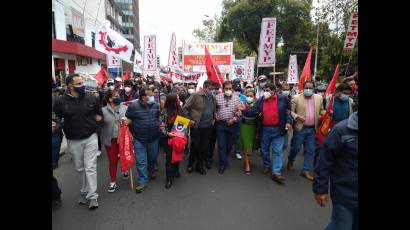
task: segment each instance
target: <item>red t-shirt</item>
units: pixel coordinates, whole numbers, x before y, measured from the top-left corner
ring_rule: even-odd
[[[275,94],[270,98],[266,100],[263,100],[263,125],[268,126],[277,126],[279,123],[278,104],[277,95]]]

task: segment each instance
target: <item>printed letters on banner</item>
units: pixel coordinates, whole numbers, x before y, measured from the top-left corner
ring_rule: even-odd
[[[297,60],[297,56],[295,55],[290,55],[288,71],[288,76],[287,83],[297,83],[299,82],[298,77],[298,71]]]
[[[358,12],[353,12],[350,18],[348,29],[348,30],[346,34],[346,38],[344,44],[344,50],[353,50],[355,43],[357,39],[358,33]]]
[[[275,41],[276,35],[276,18],[263,18],[261,25],[260,39],[259,43],[258,58],[258,67],[273,67],[275,63],[275,51],[276,45]]]
[[[157,70],[157,65],[156,46],[156,35],[150,35],[148,36],[144,36],[144,53],[143,51],[144,58],[143,62],[145,71],[149,71],[153,72]]]
[[[178,64],[178,55],[176,47],[176,37],[174,32],[172,35],[171,42],[170,46],[169,55],[168,65],[171,66],[177,66]]]
[[[245,75],[244,80],[250,82],[254,80],[254,67],[256,58],[254,57],[246,57],[245,66]]]
[[[133,68],[134,72],[138,73],[142,73],[142,69],[143,61],[141,54],[136,50],[135,49],[134,61]]]

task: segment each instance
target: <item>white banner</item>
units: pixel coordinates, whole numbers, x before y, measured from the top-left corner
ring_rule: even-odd
[[[134,49],[133,44],[123,37],[117,32],[110,28],[110,23],[107,19],[98,27],[95,42],[95,49],[102,52],[106,54],[110,54],[117,57],[122,60],[127,62],[132,63],[131,58],[132,50]]]
[[[298,74],[297,57],[296,55],[290,55],[288,71],[288,76],[287,83],[298,83],[299,81]]]
[[[172,33],[172,35],[170,47],[169,54],[168,65],[171,66],[177,66],[178,64],[178,54],[176,44],[176,38],[175,33]]]
[[[348,30],[346,36],[346,38],[344,44],[344,50],[353,50],[355,43],[357,39],[358,33],[358,12],[353,12],[350,18],[349,23]]]
[[[212,56],[213,61],[217,64],[221,72],[222,73],[227,74],[231,72],[231,66],[233,47],[233,42],[215,43],[199,43],[195,42],[183,41],[183,70],[187,72],[206,73],[205,62],[205,48],[206,46]]]
[[[137,73],[142,73],[142,69],[143,61],[141,54],[136,50],[135,49],[134,62],[133,67],[133,71]]]
[[[231,71],[230,76],[230,80],[239,79],[243,79],[245,76],[245,59],[241,60],[232,60]]]
[[[117,57],[113,55],[109,54],[107,54],[107,67],[110,68],[118,68],[122,67],[122,63],[120,59]]]
[[[254,70],[255,62],[256,58],[254,57],[246,57],[245,62],[245,75],[244,80],[248,82],[252,82],[254,79]]]
[[[275,41],[276,35],[276,18],[264,18],[262,19],[261,28],[259,45],[258,54],[258,67],[273,67],[275,63],[275,51],[276,45]]]
[[[145,67],[143,67],[145,71],[154,72],[157,70],[157,64],[156,45],[156,35],[151,35],[147,36],[144,36],[144,49],[143,56],[144,54],[143,66]]]

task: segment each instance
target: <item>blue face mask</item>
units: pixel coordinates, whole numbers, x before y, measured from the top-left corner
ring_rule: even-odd
[[[344,101],[348,101],[349,100],[349,96],[344,94],[342,94],[339,96],[340,100]]]
[[[148,100],[147,103],[150,104],[154,104],[155,102],[155,97],[154,96],[150,96],[149,98],[148,96]]]
[[[123,100],[119,97],[113,98],[113,101],[112,101],[115,105],[119,105],[122,101]]]
[[[285,96],[289,96],[290,92],[291,91],[282,91],[282,93],[281,94]]]
[[[313,89],[304,89],[303,94],[305,95],[303,96],[309,97],[313,95]]]

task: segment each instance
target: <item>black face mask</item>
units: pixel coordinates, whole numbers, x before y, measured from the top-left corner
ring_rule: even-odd
[[[85,94],[85,86],[82,86],[78,87],[74,87],[74,91],[78,93],[80,98],[84,96]]]

